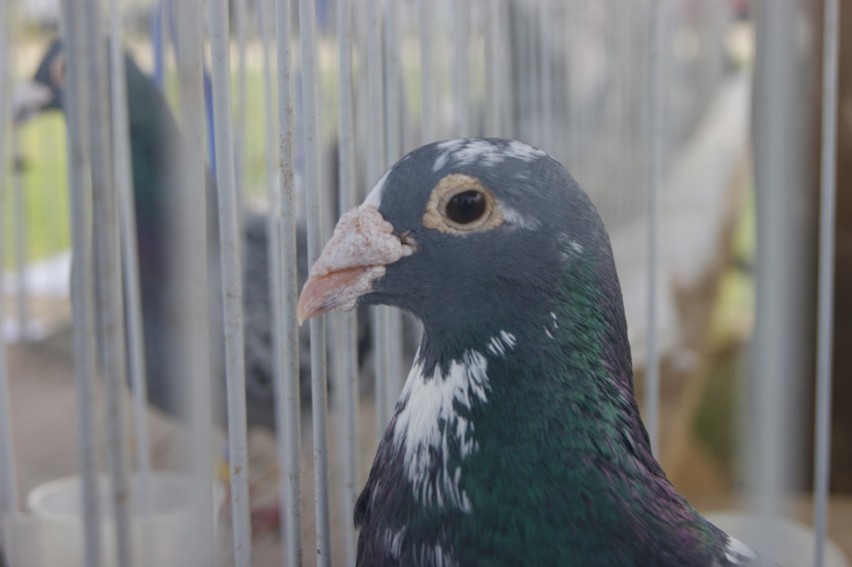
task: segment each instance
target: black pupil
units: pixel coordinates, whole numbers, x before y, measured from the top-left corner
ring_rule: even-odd
[[[481,192],[474,190],[470,190],[454,195],[447,204],[446,209],[447,217],[454,222],[461,224],[467,224],[475,221],[482,217],[486,209],[486,202],[485,197]]]

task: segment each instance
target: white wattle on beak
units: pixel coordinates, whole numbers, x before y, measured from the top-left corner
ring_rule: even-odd
[[[373,281],[385,274],[386,266],[414,252],[414,248],[402,242],[399,237],[393,234],[393,226],[382,217],[377,208],[370,205],[363,205],[344,214],[337,223],[332,236],[312,268],[299,298],[297,316],[300,325],[306,320],[334,309],[349,310],[354,308],[358,298],[372,290]]]

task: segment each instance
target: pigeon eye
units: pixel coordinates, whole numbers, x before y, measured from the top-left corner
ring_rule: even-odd
[[[451,173],[440,180],[432,191],[423,216],[423,225],[428,228],[451,234],[462,235],[494,228],[503,223],[504,219],[498,202],[491,191],[477,178],[463,173]]]
[[[482,193],[476,190],[469,190],[457,194],[450,199],[446,206],[446,214],[447,218],[454,222],[462,225],[471,223],[481,218],[486,211],[487,205],[485,197]]]

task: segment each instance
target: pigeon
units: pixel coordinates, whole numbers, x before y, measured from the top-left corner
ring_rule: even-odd
[[[151,76],[141,70],[132,56],[126,52],[124,61],[127,81],[129,128],[143,325],[148,400],[151,405],[169,415],[179,415],[187,381],[177,374],[178,350],[172,318],[176,311],[168,287],[176,276],[170,255],[173,248],[170,242],[168,208],[169,194],[179,190],[177,169],[180,165],[174,158],[182,139],[178,125],[167,101]],[[272,329],[269,272],[267,218],[265,211],[246,210],[242,218],[243,242],[244,341],[248,425],[275,430]],[[55,40],[49,45],[32,80],[19,83],[13,95],[13,119],[19,126],[43,111],[54,109],[63,110],[65,71],[64,52],[60,40]],[[221,328],[221,280],[218,259],[218,208],[215,179],[207,174],[207,203],[211,328]],[[221,337],[215,337],[211,350],[215,355],[214,414],[219,424],[225,425],[223,352]],[[304,400],[310,393],[310,334],[306,331],[300,334],[300,388]],[[359,359],[363,369],[371,362],[371,336],[368,316],[358,318]],[[307,277],[306,231],[303,222],[297,228],[297,269],[300,286]]]
[[[621,291],[607,231],[591,200],[561,164],[541,150],[518,141],[498,139],[458,139],[428,144],[406,155],[380,178],[361,206],[342,215],[300,294],[297,315],[300,322],[329,311],[383,303],[408,311],[423,323],[423,336],[403,390],[376,453],[368,479],[354,509],[354,520],[359,529],[357,566],[487,566],[502,565],[703,566],[723,567],[772,564],[707,521],[676,492],[652,454],[634,394],[631,357]]]

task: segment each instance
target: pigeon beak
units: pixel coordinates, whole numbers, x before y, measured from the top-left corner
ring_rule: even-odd
[[[47,86],[36,81],[24,81],[16,85],[12,95],[12,110],[13,124],[17,126],[22,125],[43,110],[49,107],[54,99],[54,92]]]
[[[300,325],[306,320],[335,309],[350,310],[354,308],[358,298],[372,290],[374,281],[385,274],[387,265],[413,253],[415,249],[410,242],[404,243],[401,238],[393,233],[393,225],[385,220],[375,206],[363,205],[349,211],[340,218],[331,238],[314,264],[300,295],[296,316]]]

